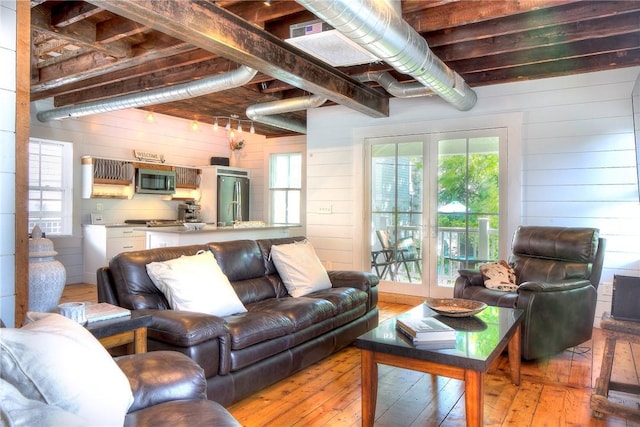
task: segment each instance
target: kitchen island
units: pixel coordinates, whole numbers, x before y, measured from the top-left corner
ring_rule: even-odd
[[[290,232],[290,226],[270,225],[250,226],[252,225],[228,226],[219,226],[206,224],[203,228],[195,230],[189,230],[183,226],[155,227],[137,228],[136,231],[144,231],[146,235],[146,249],[165,247],[180,246],[213,242],[248,239],[253,240],[268,238],[273,238],[288,237]]]
[[[83,246],[84,250],[83,271],[83,283],[97,284],[96,272],[98,268],[108,265],[109,260],[118,253],[130,251],[162,247],[175,246],[232,240],[289,237],[291,232],[299,232],[299,227],[291,226],[263,225],[256,222],[248,221],[237,226],[227,226],[205,225],[201,230],[187,230],[183,225],[169,226],[147,227],[143,225],[133,225],[126,223],[92,225],[88,224],[83,225]]]

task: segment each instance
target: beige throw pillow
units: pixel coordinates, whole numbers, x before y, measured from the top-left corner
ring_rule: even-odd
[[[289,244],[277,245],[272,246],[270,255],[281,278],[290,295],[294,297],[300,297],[316,291],[328,289],[332,287],[330,280],[326,271],[319,259],[311,243],[306,240]]]
[[[489,289],[511,292],[515,292],[518,287],[516,283],[516,276],[514,270],[506,261],[502,260],[498,262],[481,264],[480,268],[484,281],[484,285]]]
[[[18,390],[24,398],[45,403],[53,408],[49,411],[44,409],[37,414],[32,414],[38,421],[37,426],[52,425],[67,416],[52,409],[58,408],[83,419],[86,425],[97,426],[122,426],[127,412],[134,400],[128,379],[113,360],[111,356],[91,333],[76,322],[54,313],[29,313],[29,317],[34,321],[19,329],[8,328],[0,329],[0,377]],[[15,411],[12,415],[23,419],[27,414],[18,415]]]
[[[192,256],[184,256],[162,262],[153,262],[145,266],[151,279],[158,289],[164,294],[172,309],[200,312],[220,316],[226,316],[247,311],[235,292],[227,277],[222,271],[211,251],[202,251]]]

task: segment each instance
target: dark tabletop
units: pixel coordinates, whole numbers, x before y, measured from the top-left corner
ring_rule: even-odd
[[[489,306],[477,315],[470,317],[448,317],[437,314],[425,305],[421,304],[409,311],[398,316],[434,317],[456,330],[456,344],[455,348],[433,350],[419,349],[403,334],[395,329],[396,317],[390,319],[383,322],[376,328],[360,336],[355,342],[355,346],[361,349],[439,363],[469,369],[486,372],[494,361],[506,347],[516,328],[523,318],[523,310]]]
[[[134,330],[142,327],[146,327],[150,325],[152,320],[152,315],[136,315],[135,313],[131,315],[107,320],[88,323],[84,326],[97,338],[102,338],[120,333]]]

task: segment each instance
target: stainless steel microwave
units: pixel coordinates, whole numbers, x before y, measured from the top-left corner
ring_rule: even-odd
[[[139,168],[136,174],[136,193],[161,194],[175,194],[176,178],[176,172],[172,171],[151,169]]]

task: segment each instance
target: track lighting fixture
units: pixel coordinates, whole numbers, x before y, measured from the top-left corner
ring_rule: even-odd
[[[238,134],[243,133],[243,128],[242,123],[250,123],[249,133],[254,134],[255,130],[254,124],[252,120],[243,120],[239,118],[241,116],[234,114],[228,116],[213,116],[214,122],[213,127],[214,131],[217,131],[219,127],[219,120],[224,123],[226,120],[225,130],[229,133],[233,126]]]

